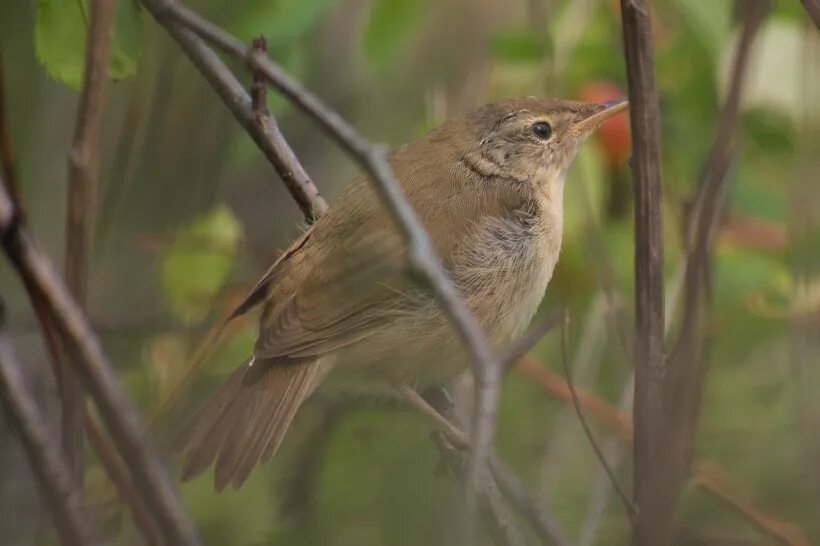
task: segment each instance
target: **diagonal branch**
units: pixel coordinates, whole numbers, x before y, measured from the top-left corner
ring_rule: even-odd
[[[143,502],[136,492],[126,472],[121,468],[121,464],[110,445],[102,436],[86,410],[84,417],[85,428],[92,446],[123,501],[129,505],[136,525],[149,545],[157,544],[155,524],[148,514]],[[13,161],[13,148],[6,120],[7,107],[3,95],[4,84],[3,79],[4,73],[0,64],[0,146],[2,150],[2,170],[5,186],[10,196],[18,221],[21,225],[25,223],[26,215],[22,200],[16,181],[16,172]],[[61,352],[60,343],[45,302],[41,294],[28,278],[23,278],[24,286],[39,324],[55,379],[59,382],[61,371]]]
[[[325,213],[328,206],[282,134],[274,117],[270,115],[260,118],[254,110],[251,97],[229,69],[203,40],[180,23],[172,19],[159,19],[171,36],[229,109],[240,124],[248,133],[278,173],[293,198],[310,223]]]
[[[117,380],[112,367],[99,342],[78,305],[71,297],[50,260],[21,227],[13,205],[4,187],[0,184],[0,243],[21,278],[38,293],[72,357],[69,362],[94,401],[114,443],[128,468],[134,485],[139,491],[167,542],[184,546],[199,545],[199,539],[192,524],[183,510],[174,488],[157,456],[151,448],[142,423],[137,412]]]
[[[142,0],[145,6],[160,23],[169,28],[176,22],[224,52],[243,60],[254,73],[258,73],[321,126],[338,145],[364,168],[392,215],[407,243],[410,272],[432,290],[444,312],[448,315],[471,357],[476,384],[476,400],[472,426],[472,447],[467,471],[465,509],[468,529],[472,529],[476,505],[475,495],[492,446],[499,394],[500,366],[486,339],[485,334],[458,293],[438,258],[428,235],[420,223],[411,206],[404,197],[390,167],[386,146],[372,144],[361,136],[357,131],[260,51],[249,48],[242,42],[174,0]]]
[[[545,512],[514,471],[507,466],[496,453],[492,452],[488,459],[489,470],[479,489],[484,504],[493,520],[492,525],[497,536],[503,530],[502,538],[507,545],[520,543],[519,534],[501,498],[496,494],[499,492],[510,501],[532,526],[534,530],[544,543],[550,543],[559,546],[569,546],[568,542],[563,538],[556,522]],[[412,388],[404,387],[399,389],[399,395],[410,405],[427,418],[447,442],[437,442],[443,457],[454,458],[460,457],[458,450],[470,448],[470,436],[462,430],[451,399],[448,392],[442,387],[431,389],[423,397]]]
[[[86,546],[94,543],[92,531],[82,511],[81,501],[82,497],[81,491],[74,484],[61,456],[59,447],[54,443],[44,418],[27,388],[22,376],[20,363],[16,359],[11,341],[4,327],[4,311],[0,299],[0,400],[11,425],[17,432],[39,484],[45,503],[51,511],[62,543],[68,546]]]

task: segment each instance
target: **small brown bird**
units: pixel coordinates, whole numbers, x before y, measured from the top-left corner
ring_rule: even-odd
[[[429,292],[415,285],[405,269],[406,246],[393,220],[365,177],[353,181],[331,208],[275,262],[236,311],[238,315],[260,306],[259,336],[250,361],[239,368],[198,413],[178,442],[185,456],[183,479],[193,478],[216,461],[215,486],[219,491],[229,484],[239,488],[257,463],[268,460],[277,450],[300,405],[318,387],[357,393],[386,392],[397,386],[428,387],[450,379],[468,367],[469,360],[449,322]],[[627,108],[627,102],[590,103],[524,98],[493,103],[448,122],[416,141],[399,147],[390,154],[390,164],[405,195],[415,209],[448,273],[493,346],[500,349],[523,333],[542,299],[561,250],[564,176],[581,143],[604,121]]]

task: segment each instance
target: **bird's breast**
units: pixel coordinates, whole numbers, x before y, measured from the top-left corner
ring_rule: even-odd
[[[523,333],[541,302],[559,256],[562,236],[562,210],[536,203],[516,210],[506,216],[487,216],[479,219],[458,250],[452,269],[453,277],[472,310],[496,344],[505,344]]]

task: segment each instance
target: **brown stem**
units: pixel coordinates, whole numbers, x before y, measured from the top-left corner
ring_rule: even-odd
[[[662,215],[662,187],[658,98],[654,81],[654,58],[649,7],[645,0],[621,0],[623,35],[629,93],[633,157],[631,161],[635,195],[635,257],[636,323],[634,356],[636,375],[634,412],[635,436],[634,461],[634,496],[638,511],[635,529],[635,543],[639,546],[656,546],[670,542],[677,487],[668,472],[671,455],[666,434],[667,421],[664,410],[664,386],[667,367],[664,352],[663,234]]]
[[[0,241],[6,254],[21,277],[35,289],[47,306],[48,313],[72,357],[68,360],[94,401],[114,443],[128,468],[133,483],[143,497],[146,507],[150,510],[167,542],[187,546],[199,545],[199,539],[192,524],[183,510],[174,487],[160,461],[151,447],[139,415],[116,378],[113,368],[80,308],[70,295],[49,259],[20,226],[14,207],[4,187],[0,186]]]
[[[18,434],[34,474],[38,481],[45,503],[51,512],[62,543],[69,546],[84,546],[94,544],[93,534],[82,510],[82,494],[73,482],[61,456],[60,449],[52,440],[47,424],[31,394],[26,387],[21,371],[21,366],[15,356],[13,346],[3,325],[3,308],[0,300],[0,400],[11,425]]]
[[[92,446],[103,464],[111,480],[117,488],[123,501],[129,505],[134,517],[134,521],[148,544],[157,544],[155,524],[144,514],[145,510],[127,475],[106,462],[116,457],[111,448],[96,428],[86,411],[84,417],[86,431],[91,441]],[[43,337],[54,377],[59,383],[61,370],[61,350],[59,340],[46,303],[29,277],[23,277],[23,284],[29,298]],[[3,82],[3,71],[0,65],[0,140],[2,140],[2,172],[5,178],[5,185],[11,197],[17,220],[22,226],[26,216],[16,183],[16,171],[12,161],[13,155],[10,135],[4,122],[7,110],[2,96]],[[129,495],[122,494],[129,491]]]
[[[115,0],[93,0],[90,5],[90,25],[87,40],[83,85],[78,110],[73,142],[69,155],[68,199],[66,225],[65,275],[67,287],[82,309],[87,306],[87,286],[99,187],[99,147],[108,76],[108,62],[116,10]],[[60,383],[62,431],[62,440],[69,467],[78,486],[82,488],[84,471],[83,458],[83,418],[85,407],[81,386],[68,365],[63,363],[61,367]]]

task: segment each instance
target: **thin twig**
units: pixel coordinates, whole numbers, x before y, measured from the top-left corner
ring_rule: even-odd
[[[390,168],[386,146],[369,143],[348,123],[262,53],[246,47],[244,43],[174,0],[142,0],[144,4],[157,20],[168,28],[176,21],[219,49],[245,61],[249,68],[264,76],[267,81],[319,124],[338,145],[363,167],[395,220],[408,245],[408,263],[411,273],[431,289],[443,311],[447,314],[470,355],[476,384],[476,397],[472,428],[473,443],[467,471],[465,503],[466,529],[472,529],[476,511],[475,494],[492,445],[497,411],[501,370],[498,360],[491,349],[480,325],[475,321],[436,255],[428,234],[421,225],[412,207],[405,198]]]
[[[518,511],[530,524],[542,542],[554,544],[558,546],[570,546],[562,534],[556,521],[543,510],[539,500],[535,498],[515,472],[493,451],[490,455],[488,461],[491,477],[505,497],[513,504]],[[405,401],[429,419],[439,432],[445,436],[449,445],[456,449],[465,449],[469,447],[469,435],[462,431],[452,400],[445,387],[437,387],[425,392],[425,397],[420,396],[415,390],[408,388],[399,389],[399,393]],[[448,452],[439,445],[443,456],[448,456]]]
[[[148,544],[157,544],[155,525],[146,512],[144,506],[125,472],[115,468],[114,464],[119,463],[111,447],[101,435],[86,411],[84,417],[86,432],[90,439],[90,444],[97,454],[112,482],[118,490],[120,497],[129,507],[133,515],[135,523]],[[59,340],[42,295],[32,283],[30,277],[23,277],[23,281],[43,337],[55,380],[60,383],[61,351]],[[0,138],[2,142],[2,172],[5,177],[5,185],[12,200],[11,204],[16,212],[17,220],[22,226],[25,222],[26,214],[16,182],[16,172],[13,162],[13,148],[8,128],[2,120],[6,119],[6,105],[0,95]],[[2,65],[0,68],[0,94],[2,96],[3,78]]]
[[[159,17],[154,3],[149,1],[144,3],[180,47],[229,109],[237,120],[248,133],[279,175],[293,198],[309,222],[313,222],[327,211],[328,206],[283,136],[274,117],[269,115],[263,120],[258,119],[252,105],[252,99],[234,75],[212,50],[195,34],[173,19]]]
[[[562,362],[573,405],[589,442],[593,449],[601,465],[611,482],[613,487],[621,501],[633,526],[636,524],[637,509],[628,496],[619,485],[614,472],[607,461],[592,432],[583,413],[572,379],[569,364],[569,351],[568,347],[569,343],[568,339],[569,331],[569,314],[567,310],[564,315],[562,333]]]
[[[93,399],[114,443],[127,466],[133,483],[143,497],[146,507],[150,510],[167,542],[187,546],[199,545],[199,539],[193,526],[182,508],[174,487],[160,461],[151,447],[142,422],[135,408],[117,380],[112,367],[99,342],[78,305],[71,297],[50,260],[20,226],[12,203],[5,189],[0,184],[0,243],[20,276],[33,286],[47,305],[48,312],[73,358],[69,359],[76,373]]]
[[[770,515],[737,492],[733,495],[725,495],[721,483],[716,483],[711,474],[704,472],[704,468],[718,468],[713,464],[695,460],[691,469],[691,478],[695,485],[742,515],[759,531],[774,537],[785,546],[808,546],[808,541],[800,530],[793,524]],[[622,442],[630,444],[633,440],[633,427],[629,415],[606,401],[589,392],[576,388],[577,401],[581,408],[601,423],[613,430]],[[572,394],[567,382],[557,375],[544,368],[533,358],[526,358],[515,368],[518,372],[534,381],[545,393],[562,401],[567,404],[573,404]]]
[[[160,544],[157,528],[144,503],[131,482],[127,472],[118,456],[113,451],[95,422],[86,410],[84,417],[84,427],[90,444],[97,455],[100,462],[109,478],[114,485],[121,500],[130,507],[132,517],[135,525],[140,532],[147,545],[152,546]]]
[[[501,359],[503,369],[507,370],[514,366],[517,362],[541,341],[545,335],[554,329],[561,319],[561,314],[558,310],[553,310],[529,328],[526,333],[511,346],[507,350]]]
[[[3,305],[0,299],[0,400],[11,425],[19,435],[28,460],[38,481],[45,503],[49,507],[62,543],[69,546],[87,546],[95,543],[94,535],[83,513],[81,491],[75,486],[61,456],[61,450],[53,441],[45,420],[27,387],[21,373],[21,366],[15,356],[13,346],[4,328]]]
[[[658,97],[654,82],[654,59],[650,13],[647,0],[620,0],[629,95],[633,157],[631,161],[635,195],[635,293],[636,323],[634,354],[636,378],[634,412],[635,431],[634,464],[634,496],[639,512],[636,518],[635,535],[636,546],[655,546],[668,543],[672,533],[672,521],[677,495],[677,484],[668,476],[672,449],[667,439],[664,393],[666,366],[664,351],[663,238],[662,211],[662,186]]]
[[[462,431],[459,427],[437,410],[412,388],[404,386],[397,389],[400,396],[421,414],[428,418],[438,431],[446,438],[446,442],[436,442],[443,457],[448,459],[457,458],[451,466],[458,467],[460,463],[462,449],[468,449],[470,444],[469,435]],[[478,492],[486,511],[490,517],[490,530],[496,542],[510,546],[524,544],[521,534],[505,506],[497,485],[493,477],[489,472],[485,472],[485,478],[479,486]],[[451,444],[452,449],[445,444]]]
[[[271,115],[267,106],[267,85],[264,77],[254,71],[252,75],[251,97],[252,101],[252,109],[257,118],[260,123],[264,123],[264,119]],[[268,50],[267,40],[262,35],[253,39],[252,44],[254,50],[266,53]]]
[[[684,282],[683,309],[680,332],[666,365],[666,375],[663,387],[665,404],[664,421],[666,438],[665,445],[669,446],[666,473],[673,489],[672,494],[678,495],[694,455],[694,438],[703,382],[708,366],[708,333],[695,331],[703,314],[702,303],[710,301],[708,286],[711,281],[711,250],[725,207],[733,178],[732,171],[736,155],[735,134],[740,112],[741,97],[748,70],[751,49],[755,36],[771,7],[771,0],[750,0],[740,4],[743,23],[730,74],[729,89],[721,112],[713,142],[694,196],[692,209],[686,227],[684,244],[686,249]]]
[[[99,189],[99,147],[108,76],[108,66],[116,9],[116,0],[92,0],[90,8],[90,25],[87,39],[82,93],[80,97],[73,142],[68,159],[69,169],[66,226],[65,277],[68,289],[84,311],[87,303],[87,288]],[[83,457],[83,417],[85,410],[84,397],[80,383],[72,374],[71,367],[64,362],[61,366],[60,388],[63,447],[76,484],[82,488],[84,470]]]
[[[569,542],[565,539],[557,523],[542,507],[542,502],[532,494],[518,475],[502,461],[498,454],[492,453],[489,462],[491,472],[504,496],[507,497],[529,523],[543,544],[553,544],[557,546],[570,546]]]

